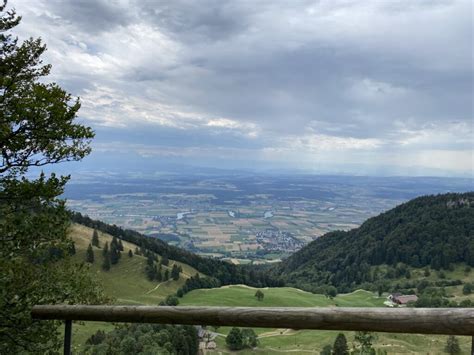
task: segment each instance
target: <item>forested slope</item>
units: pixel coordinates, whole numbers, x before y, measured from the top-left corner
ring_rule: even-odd
[[[419,197],[368,220],[358,228],[346,232],[340,231],[328,233],[309,244],[275,267],[273,273],[275,277],[282,277],[286,284],[309,289],[322,285],[334,285],[341,291],[347,291],[365,282],[375,282],[372,266],[385,264],[394,266],[400,263],[417,268],[428,266],[433,270],[448,269],[452,263],[465,263],[474,267],[474,192],[459,194],[449,194]]]

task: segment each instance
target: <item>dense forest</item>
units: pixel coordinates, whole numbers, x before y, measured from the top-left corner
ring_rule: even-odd
[[[250,267],[238,266],[216,259],[202,257],[198,255],[180,248],[172,246],[157,238],[149,237],[132,230],[124,229],[115,225],[110,225],[106,223],[92,219],[76,212],[72,214],[72,221],[109,234],[115,237],[137,245],[144,250],[153,252],[167,258],[181,262],[190,265],[203,274],[210,276],[218,280],[220,285],[237,284],[245,284],[256,287],[272,287],[283,286],[277,277],[272,277],[263,269],[255,269]]]
[[[184,355],[197,354],[199,342],[196,328],[192,326],[156,325],[148,324],[131,324],[120,326],[110,332],[106,333],[100,330],[91,336],[86,343],[86,348],[82,354],[173,354]]]
[[[433,270],[447,269],[454,263],[463,262],[474,267],[474,192],[460,194],[449,194],[419,197],[368,220],[358,228],[346,232],[342,231],[330,232],[314,241],[275,267],[272,271],[275,276],[283,278],[285,284],[311,290],[322,285],[334,285],[341,292],[352,290],[357,285],[376,282],[371,266],[386,264],[393,267],[401,265],[418,268],[427,266]]]

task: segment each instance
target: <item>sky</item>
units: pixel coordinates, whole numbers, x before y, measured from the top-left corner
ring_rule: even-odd
[[[349,0],[305,1],[245,1],[54,0],[12,0],[8,3],[24,18],[14,32],[21,38],[41,37],[48,47],[43,59],[54,66],[48,80],[57,82],[82,102],[79,119],[96,130],[92,155],[72,169],[154,171],[180,165],[268,171],[299,171],[326,174],[474,176],[473,140],[473,10],[471,1],[353,1]]]

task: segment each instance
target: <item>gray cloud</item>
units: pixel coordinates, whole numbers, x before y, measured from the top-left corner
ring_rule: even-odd
[[[351,156],[350,149],[364,149],[363,159],[378,161],[390,158],[397,165],[405,155],[419,155],[423,165],[430,151],[440,151],[460,157],[456,166],[446,163],[446,168],[469,171],[472,165],[465,152],[472,152],[473,86],[472,53],[472,5],[471,1],[394,2],[360,1],[242,1],[224,2],[216,0],[194,2],[190,1],[39,1],[21,0],[14,4],[24,16],[21,32],[24,36],[42,36],[49,45],[48,59],[54,66],[54,78],[84,99],[83,116],[96,126],[130,128],[139,136],[141,131],[147,144],[153,144],[150,132],[166,141],[170,147],[186,146],[242,149],[245,154],[252,148],[263,159],[273,159],[272,152],[288,162],[298,155],[309,159],[320,159],[321,150],[331,157],[330,147],[344,140],[347,157]],[[120,139],[130,144],[137,143],[121,134]],[[112,141],[114,133],[103,135]],[[319,150],[314,146],[319,140],[322,146]]]

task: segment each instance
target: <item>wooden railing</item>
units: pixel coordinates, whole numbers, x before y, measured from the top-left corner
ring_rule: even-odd
[[[339,307],[335,308],[271,307],[199,307],[137,306],[97,306],[75,305],[42,305],[33,307],[32,314],[33,319],[44,320],[64,320],[66,324],[64,354],[70,354],[72,320],[114,322],[175,324],[254,327],[358,331],[454,335],[472,336],[474,340],[474,309],[468,308],[347,308]],[[472,354],[474,355],[474,341]]]

